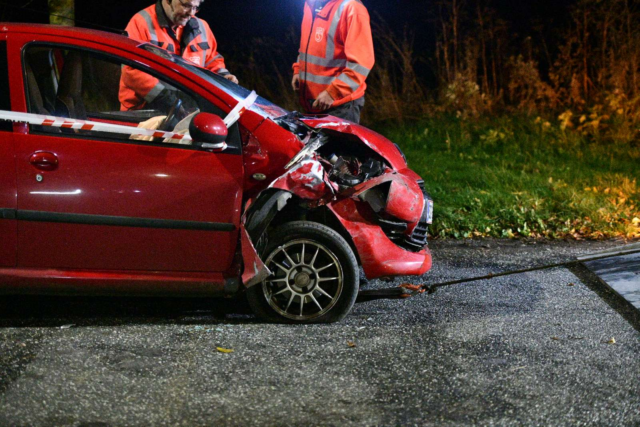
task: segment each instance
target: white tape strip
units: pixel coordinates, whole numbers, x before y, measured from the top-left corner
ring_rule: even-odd
[[[184,141],[192,141],[191,136],[171,132],[156,130],[152,130],[129,126],[85,120],[82,120],[35,114],[0,110],[0,120],[6,120],[14,122],[20,122],[35,125],[72,129],[87,130],[114,133],[128,135],[133,135],[150,136],[156,138],[168,139]],[[235,123],[246,110],[252,106],[258,96],[254,90],[245,100],[240,101],[224,120],[225,125],[229,128]]]
[[[152,130],[122,125],[83,120],[65,118],[27,113],[15,112],[0,110],[0,120],[6,120],[27,123],[34,125],[48,126],[61,128],[87,130],[114,133],[128,135],[135,135],[150,136],[156,138],[167,138],[175,140],[188,141],[192,140],[190,136],[169,132],[157,130]]]
[[[254,104],[258,96],[256,92],[252,91],[249,96],[245,99],[239,102],[236,106],[227,116],[224,120],[225,125],[229,128],[237,121],[244,112]]]

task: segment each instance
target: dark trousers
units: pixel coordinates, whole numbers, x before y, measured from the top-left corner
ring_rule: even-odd
[[[365,102],[364,96],[362,97],[344,104],[334,108],[331,108],[321,113],[330,115],[350,121],[355,123],[359,123],[360,119],[361,111],[364,106]]]

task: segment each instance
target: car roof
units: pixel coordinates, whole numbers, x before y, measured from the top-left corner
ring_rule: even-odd
[[[116,47],[129,48],[139,46],[141,42],[133,40],[125,36],[124,33],[120,34],[97,30],[76,27],[56,25],[35,24],[21,23],[0,23],[0,33],[22,33],[51,35],[95,42],[106,44]]]

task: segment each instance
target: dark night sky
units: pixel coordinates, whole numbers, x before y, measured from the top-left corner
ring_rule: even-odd
[[[304,0],[206,0],[198,16],[206,20],[210,25],[218,41],[218,48],[232,66],[238,66],[231,58],[238,58],[239,50],[246,49],[247,43],[256,37],[272,37],[279,41],[300,29]],[[560,41],[557,33],[567,24],[569,7],[578,0],[481,0],[497,11],[499,17],[509,23],[511,44],[517,49],[527,50],[541,47],[540,34],[532,31],[533,26],[542,28],[546,48],[553,52]],[[380,15],[399,34],[406,28],[415,35],[414,50],[416,57],[416,71],[421,78],[434,84],[433,63],[435,43],[433,24],[429,23],[437,11],[436,0],[362,0],[372,16]],[[99,26],[123,30],[130,19],[136,12],[152,4],[154,0],[76,0],[76,26],[103,29]],[[5,0],[0,0],[0,20],[48,23],[47,0],[22,0],[10,3]],[[290,63],[296,58],[297,46],[285,44],[284,61]],[[527,35],[532,35],[533,44],[521,42]],[[461,0],[468,3],[472,0]]]
[[[238,39],[245,39],[257,36],[281,36],[291,27],[297,28],[301,19],[303,0],[235,0],[229,1],[207,0],[204,4],[199,16],[208,21],[222,46]],[[543,23],[550,28],[559,20],[565,19],[567,5],[572,4],[573,0],[493,0],[492,3],[503,18],[512,23],[513,28],[520,33],[527,33],[533,22]],[[400,29],[406,26],[416,33],[418,46],[426,36],[425,28],[430,15],[435,9],[433,0],[363,0],[371,14],[379,14],[394,27]],[[79,26],[88,26],[89,23],[122,29],[134,13],[150,4],[151,0],[76,0],[76,16]],[[17,21],[46,22],[47,0],[24,0],[10,3],[0,0],[0,9],[3,20]],[[15,7],[24,6],[29,10],[21,11]],[[3,4],[10,4],[14,6],[2,6]]]

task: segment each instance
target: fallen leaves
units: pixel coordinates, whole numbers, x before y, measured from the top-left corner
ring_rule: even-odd
[[[355,343],[351,341],[347,341],[347,346],[351,348],[353,348],[357,346],[356,343]]]
[[[216,347],[216,350],[221,353],[227,353],[225,354],[232,353],[235,351],[232,349],[228,349],[220,347]]]

